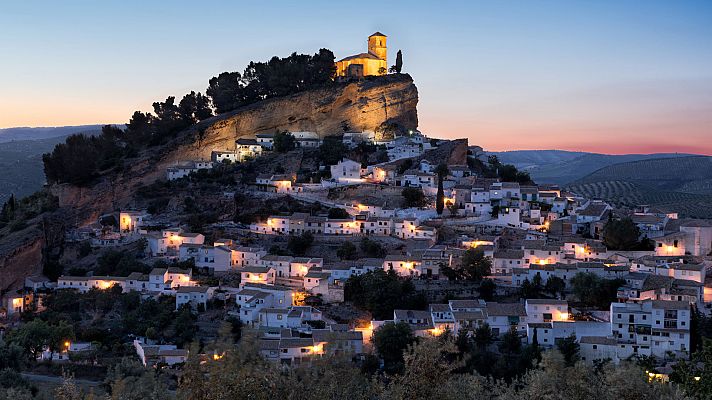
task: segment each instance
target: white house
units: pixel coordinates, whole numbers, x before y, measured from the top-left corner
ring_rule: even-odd
[[[144,211],[132,211],[128,210],[119,212],[119,228],[121,233],[138,233],[140,228],[143,226],[145,220],[150,217],[150,214]]]
[[[690,344],[690,322],[691,314],[689,302],[673,301],[646,300],[640,303],[612,303],[610,307],[611,331],[612,337],[616,339],[618,346],[618,359],[625,359],[634,354],[654,356],[665,360],[667,351],[685,358],[689,356]]]
[[[273,269],[276,277],[287,277],[291,276],[290,268],[291,264],[294,259],[292,256],[288,256],[274,255],[269,254],[262,257],[261,260],[261,265],[264,267],[269,267]]]
[[[160,234],[150,233],[146,235],[148,247],[148,251],[151,256],[161,256],[170,253],[175,253],[179,256],[179,247],[183,244],[203,245],[205,238],[203,234],[197,233],[182,232],[182,230],[178,228],[174,228],[172,229],[165,229],[160,232]]]
[[[301,192],[303,186],[293,185],[293,177],[282,174],[259,174],[256,179],[256,183],[257,187],[264,191],[282,193]]]
[[[255,139],[244,138],[240,138],[235,141],[235,147],[238,161],[242,162],[249,159],[254,159],[262,154],[263,146]]]
[[[274,267],[268,266],[246,266],[238,269],[241,275],[241,281],[240,286],[243,287],[246,283],[251,283],[274,284],[276,275]]]
[[[515,249],[501,249],[494,251],[493,260],[493,272],[497,274],[507,275],[511,273],[513,268],[520,268],[524,266],[524,251]]]
[[[421,261],[415,258],[404,255],[387,255],[383,262],[383,270],[387,272],[390,271],[394,271],[397,275],[407,277],[412,277],[421,275]]]
[[[510,327],[514,327],[522,335],[526,334],[527,313],[524,305],[520,303],[504,303],[488,302],[485,309],[487,318],[487,322],[491,328],[494,335],[502,335],[508,331]]]
[[[327,286],[332,273],[313,270],[307,273],[304,277],[304,289],[311,292],[312,291],[321,285]]]
[[[361,169],[361,163],[348,159],[343,159],[336,164],[330,167],[332,180],[333,179],[341,183],[358,183],[363,182],[362,175],[366,173]]]
[[[190,258],[194,259],[196,267],[201,268],[206,268],[216,272],[226,272],[232,270],[235,265],[233,261],[233,252],[229,247],[223,246],[204,246],[197,247],[197,252]],[[181,259],[183,259],[183,250],[184,246],[195,246],[193,245],[181,245]]]
[[[568,304],[566,300],[544,299],[527,299],[525,302],[525,309],[528,322],[541,322],[564,321],[568,321],[569,317]]]
[[[180,309],[180,307],[187,304],[191,306],[192,309],[198,309],[201,304],[204,311],[207,307],[207,303],[212,297],[215,289],[205,286],[182,286],[177,288],[176,295],[176,310]]]
[[[255,266],[260,265],[260,259],[268,253],[261,247],[256,247],[238,246],[233,249],[233,254],[234,260],[233,265],[241,267],[250,266]]]
[[[256,140],[264,149],[271,150],[273,146],[274,140],[274,133],[259,133],[255,135],[256,139]]]
[[[213,150],[211,153],[211,161],[215,163],[221,163],[225,161],[236,162],[240,161],[238,153],[235,151],[229,151]]]
[[[198,171],[202,169],[210,169],[213,167],[213,163],[210,161],[189,161],[180,163],[167,169],[167,180],[173,180],[185,177],[194,172]]]
[[[698,256],[706,256],[712,252],[712,222],[705,220],[692,220],[680,223],[680,231],[686,234],[685,248],[689,251],[691,255]]]

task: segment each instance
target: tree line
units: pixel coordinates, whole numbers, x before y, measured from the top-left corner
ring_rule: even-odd
[[[80,186],[87,185],[104,172],[113,169],[121,171],[127,158],[135,157],[141,150],[166,143],[189,126],[218,114],[223,113],[266,99],[284,96],[332,83],[335,74],[334,55],[329,49],[322,49],[314,55],[294,54],[284,58],[274,57],[266,62],[250,62],[243,72],[224,72],[210,79],[206,94],[192,91],[178,101],[174,96],[153,103],[153,112],[135,111],[124,128],[110,125],[104,126],[98,135],[77,134],[69,136],[64,143],[59,144],[49,153],[43,155],[44,170],[48,183],[69,183]],[[203,140],[204,130],[196,130],[194,140]]]
[[[236,346],[229,342],[218,343],[213,350],[223,358],[205,361],[197,355],[197,347],[193,348],[174,392],[169,390],[163,372],[146,370],[123,363],[114,368],[106,383],[109,394],[106,398],[121,399],[151,398],[156,399],[211,399],[234,398],[267,399],[413,399],[490,399],[494,400],[543,399],[557,400],[584,399],[614,400],[623,399],[686,399],[678,386],[649,382],[645,373],[639,366],[629,363],[616,366],[609,363],[593,369],[578,362],[569,363],[559,351],[546,351],[532,369],[511,381],[489,378],[474,372],[463,371],[457,344],[451,339],[422,339],[407,346],[404,352],[401,372],[385,375],[381,372],[373,372],[344,355],[330,353],[306,363],[285,368],[265,360],[259,353],[259,346],[254,338],[246,337]],[[59,400],[72,400],[93,398],[68,379],[54,394]]]

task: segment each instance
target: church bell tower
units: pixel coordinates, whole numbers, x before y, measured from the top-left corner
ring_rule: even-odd
[[[368,41],[368,51],[387,63],[387,58],[386,35],[379,32],[377,32],[369,36]]]

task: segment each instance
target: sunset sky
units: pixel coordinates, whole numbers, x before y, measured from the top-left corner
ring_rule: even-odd
[[[197,1],[0,1],[0,127],[124,123],[135,109],[150,110],[151,102],[194,90],[204,92],[209,78],[229,69],[242,71],[249,60],[265,60],[273,55],[286,56],[293,52],[313,53],[323,46],[332,50],[338,58],[365,51],[367,36],[377,30],[388,35],[389,64],[393,63],[397,49],[404,51],[404,70],[413,76],[420,92],[419,117],[421,130],[432,137],[464,137],[488,150],[563,149],[610,153],[689,152],[712,155],[712,1],[422,1],[349,2],[319,1]]]

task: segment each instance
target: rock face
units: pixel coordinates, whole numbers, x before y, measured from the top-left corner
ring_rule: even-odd
[[[42,250],[44,246],[44,241],[42,235],[37,232],[32,232],[36,234],[17,241],[13,240],[8,240],[0,250],[0,292],[21,288],[24,284],[24,277],[36,274],[41,273],[42,269]]]
[[[316,132],[320,137],[350,131],[378,131],[384,124],[394,124],[405,130],[416,129],[418,125],[417,110],[418,95],[417,88],[408,74],[395,74],[347,84],[338,84],[332,87],[313,90],[281,98],[273,99],[248,106],[202,122],[195,129],[203,130],[204,138],[196,148],[186,149],[191,151],[183,156],[209,157],[212,149],[233,149],[235,138],[263,133],[272,133],[283,130],[294,132],[305,131]]]
[[[315,131],[320,137],[350,131],[378,131],[385,125],[394,126],[405,130],[417,128],[418,122],[417,113],[418,91],[411,77],[406,74],[393,74],[358,82],[340,83],[330,87],[312,90],[281,98],[272,99],[250,105],[206,120],[188,129],[175,140],[161,147],[149,149],[126,165],[123,171],[105,176],[91,187],[81,188],[66,184],[56,185],[51,188],[52,193],[59,198],[60,206],[70,211],[68,224],[78,226],[95,221],[101,214],[130,206],[133,194],[138,187],[164,177],[166,168],[178,162],[188,160],[209,159],[212,150],[232,150],[236,139],[240,137],[286,130],[294,132],[301,131]]]
[[[61,212],[52,215],[40,217],[30,222],[27,228],[0,238],[0,294],[5,293],[11,290],[21,288],[24,284],[24,277],[41,274],[44,260],[48,256],[56,256],[62,249],[64,242],[65,222]]]

